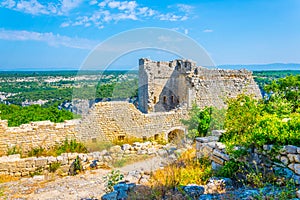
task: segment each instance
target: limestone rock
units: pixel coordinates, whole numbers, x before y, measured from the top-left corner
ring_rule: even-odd
[[[205,190],[204,187],[196,185],[186,185],[188,186],[184,186],[183,189],[188,196],[193,199],[196,199],[200,197],[200,195],[202,195],[203,194]]]

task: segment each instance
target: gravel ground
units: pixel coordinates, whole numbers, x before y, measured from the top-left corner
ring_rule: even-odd
[[[0,188],[2,188],[2,193],[4,194],[0,197],[1,199],[36,200],[57,200],[66,199],[71,200],[76,199],[86,199],[90,198],[101,199],[101,197],[104,193],[104,184],[103,177],[112,170],[97,169],[86,171],[85,173],[74,176],[61,177],[47,176],[37,176],[33,178],[22,178],[21,180],[7,183],[0,184]],[[119,168],[120,171],[125,174],[132,171],[153,171],[160,168],[161,164],[162,158],[158,157],[154,157],[147,160],[142,161]],[[1,196],[1,189],[0,194]]]

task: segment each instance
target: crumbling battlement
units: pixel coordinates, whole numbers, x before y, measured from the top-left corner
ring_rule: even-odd
[[[252,76],[252,72],[245,70],[232,70],[212,69],[196,66],[195,62],[188,60],[176,60],[168,62],[154,61],[147,59],[139,59],[139,89],[138,93],[139,99],[139,108],[143,113],[168,111],[180,106],[186,105],[189,109],[194,101],[199,107],[212,106],[220,108],[226,106],[225,104],[226,98],[236,97],[240,93],[250,94],[257,98],[261,98],[260,91]]]
[[[60,143],[67,138],[72,139],[76,138],[76,127],[78,123],[78,120],[69,120],[62,123],[55,123],[48,121],[32,122],[29,124],[24,124],[18,127],[8,127],[7,120],[0,120],[0,156],[5,155],[10,148],[16,146],[22,149],[22,153],[26,153],[33,148],[43,147],[45,148],[53,146],[58,143]]]

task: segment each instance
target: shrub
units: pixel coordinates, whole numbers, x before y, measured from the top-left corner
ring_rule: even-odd
[[[49,167],[49,171],[55,173],[53,172],[57,172],[56,171],[61,165],[61,163],[59,162],[54,162],[50,164]]]
[[[10,148],[8,148],[7,153],[7,155],[11,155],[18,154],[22,155],[22,149],[18,146],[14,146]]]
[[[150,184],[152,188],[161,188],[165,190],[171,189],[175,189],[177,187],[182,185],[186,185],[191,183],[200,185],[205,184],[208,179],[212,176],[212,173],[210,161],[206,158],[198,159],[195,158],[195,149],[191,149],[183,153],[179,159],[173,163],[163,168],[158,170],[153,173],[150,180]]]
[[[188,127],[188,137],[192,139],[193,139],[200,136],[202,137],[206,136],[208,131],[211,120],[211,108],[206,108],[202,110],[194,103],[193,104],[191,109],[189,112],[189,119],[185,120],[186,119],[182,119],[181,122]]]
[[[63,153],[75,153],[73,152],[82,153],[87,153],[88,151],[84,144],[76,141],[74,138],[74,140],[70,140],[70,143],[67,138],[61,145],[58,145],[55,147],[54,148],[56,155],[61,155]]]
[[[34,148],[29,151],[27,155],[30,157],[34,156],[39,157],[46,154],[43,153],[45,153],[45,149],[41,147],[36,147],[38,148]]]
[[[108,193],[113,191],[113,186],[115,185],[122,180],[123,180],[124,176],[119,170],[112,170],[108,175],[103,177],[104,181],[106,182],[105,185],[105,192]]]
[[[120,146],[124,144],[129,144],[131,145],[136,142],[144,142],[142,138],[138,138],[133,136],[126,136],[124,137],[126,138],[122,139],[115,138],[112,143],[115,145],[120,145]]]
[[[71,165],[69,171],[69,175],[75,176],[74,175],[78,174],[78,173],[83,171],[83,167],[81,163],[81,161],[79,157],[78,155]]]

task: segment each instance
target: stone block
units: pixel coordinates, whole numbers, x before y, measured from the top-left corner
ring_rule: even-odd
[[[215,149],[213,152],[213,156],[214,155],[221,158],[226,161],[228,161],[230,159],[229,155],[223,153],[218,150]]]
[[[20,168],[26,168],[26,163],[24,159],[21,159],[23,160],[18,160],[20,161],[16,162],[17,167]]]
[[[209,147],[211,146],[206,145],[205,144],[199,152],[201,154],[203,155],[201,156],[207,157],[211,156],[212,152],[213,152],[213,148]]]
[[[220,137],[220,136],[227,131],[224,130],[212,130],[212,136]]]
[[[130,150],[131,146],[132,145],[127,144],[123,144],[121,148],[124,152],[125,151]]]
[[[287,156],[289,160],[289,162],[292,162],[290,163],[294,162],[294,158],[295,154],[287,154]]]
[[[224,160],[216,156],[212,155],[211,158],[211,160],[218,164],[223,165],[224,164]]]
[[[47,158],[42,157],[40,158],[36,158],[35,161],[35,166],[38,167],[45,167],[47,164]]]
[[[217,137],[213,136],[210,136],[206,137],[199,137],[195,139],[197,142],[204,143],[212,142],[216,142],[220,139]]]
[[[298,154],[294,156],[294,162],[299,163],[300,163],[300,155]]]
[[[280,160],[283,164],[287,166],[289,162],[289,160],[286,156],[282,156],[281,155]]]
[[[288,167],[290,169],[293,171],[295,171],[294,165],[296,164],[291,163],[293,164],[289,164]]]
[[[221,149],[219,150],[224,150],[226,148],[225,144],[224,144],[220,142],[216,142],[216,148]]]
[[[296,174],[300,175],[300,164],[294,164],[294,170]]]
[[[112,147],[108,150],[113,153],[118,153],[122,152],[122,150],[121,146],[117,145]]]
[[[221,170],[222,165],[219,164],[214,162],[213,160],[211,164],[213,170],[218,171],[220,168]]]
[[[291,154],[295,154],[297,151],[297,147],[292,145],[288,145],[284,147],[284,150],[287,152],[285,153]]]

